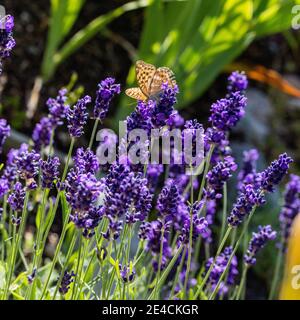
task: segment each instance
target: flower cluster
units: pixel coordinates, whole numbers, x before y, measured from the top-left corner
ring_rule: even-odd
[[[191,216],[192,218],[192,237],[193,241],[197,240],[200,235],[206,235],[207,233],[208,224],[207,220],[203,217],[199,217],[199,212],[203,206],[203,202],[198,201],[191,205],[189,209],[190,213],[189,215],[186,215],[184,221],[182,225],[182,230],[180,230],[180,234],[178,239],[179,243],[185,242],[184,243],[186,244],[190,243],[189,242],[189,238],[191,225]]]
[[[208,185],[206,194],[207,198],[213,199],[215,198],[219,198],[223,197],[221,192],[223,188],[224,183],[232,176],[232,171],[234,171],[238,168],[234,160],[231,156],[226,156],[223,161],[218,162],[207,174],[206,179],[207,177],[207,183]]]
[[[41,151],[42,147],[46,148],[50,144],[53,127],[53,125],[50,118],[48,117],[44,117],[39,121],[41,122],[37,123],[33,131],[32,138],[34,145],[34,149],[37,151]]]
[[[110,104],[112,99],[116,94],[120,94],[120,85],[115,83],[115,79],[109,77],[103,80],[98,84],[98,88],[96,98],[94,109],[94,117],[102,121],[106,116],[108,112]]]
[[[103,212],[110,221],[109,227],[104,237],[114,237],[115,239],[119,237],[120,225],[118,221],[120,217],[125,216],[127,223],[133,223],[139,221],[144,221],[148,214],[151,208],[152,199],[152,195],[147,185],[147,179],[143,178],[142,174],[132,172],[128,166],[121,164],[114,164],[111,166],[105,181],[105,196]]]
[[[2,152],[2,148],[4,144],[6,139],[10,136],[10,131],[11,131],[10,127],[5,119],[0,119],[0,153]]]
[[[127,265],[122,266],[121,263],[119,266],[121,278],[122,278],[123,282],[128,283],[133,281],[136,273],[135,269],[130,265],[131,266],[125,266]]]
[[[67,98],[67,89],[60,89],[56,98],[49,98],[46,103],[47,106],[49,110],[49,117],[52,123],[53,127],[55,127],[63,124],[63,121],[66,117],[69,107],[70,106],[66,104]]]
[[[245,185],[251,184],[255,184],[255,183],[257,179],[256,168],[256,163],[259,157],[258,151],[255,149],[251,149],[243,152],[243,165],[241,170],[238,175],[238,190],[242,192]]]
[[[289,157],[286,153],[282,153],[284,154],[279,155],[279,158],[272,162],[270,166],[260,174],[261,186],[262,190],[269,192],[273,192],[274,191],[274,187],[279,184],[285,175],[286,175],[289,168],[289,164],[293,161],[291,157]]]
[[[18,173],[21,179],[26,180],[27,186],[30,188],[35,188],[36,186],[36,182],[35,184],[34,178],[38,175],[39,169],[40,154],[38,153],[34,150],[30,151],[29,150],[25,150],[21,152],[17,155],[16,161],[16,165]]]
[[[41,179],[42,187],[51,189],[53,186],[54,181],[58,179],[59,173],[59,168],[60,162],[58,157],[48,157],[48,159],[44,161],[45,160],[40,160],[41,175]]]
[[[75,274],[72,270],[71,272],[65,271],[62,279],[61,284],[59,288],[59,292],[64,295],[67,293],[70,288],[70,284],[74,281]]]
[[[285,187],[284,200],[285,200],[284,205],[280,213],[279,218],[281,230],[282,244],[282,250],[285,250],[287,241],[289,237],[292,224],[296,216],[300,211],[300,177],[291,173],[289,181]]]
[[[206,272],[210,269],[211,265],[213,264],[207,285],[210,290],[214,290],[229,261],[229,259],[233,251],[233,247],[226,247],[220,255],[216,257],[215,262],[213,257],[209,258],[205,266]],[[233,256],[228,269],[228,274],[226,280],[222,281],[218,290],[218,295],[225,295],[228,291],[230,286],[234,285],[236,277],[238,274],[237,264],[238,265],[237,257]]]
[[[72,137],[76,138],[80,137],[83,133],[83,128],[87,121],[88,117],[87,108],[87,104],[91,102],[91,97],[87,95],[83,98],[78,100],[76,104],[73,108],[69,108],[67,112],[67,116],[68,126],[69,132]]]
[[[236,125],[239,120],[243,117],[245,113],[245,109],[247,101],[246,97],[237,91],[232,93],[226,98],[219,100],[212,105],[210,110],[211,114],[209,120],[211,124],[211,128],[207,132],[209,136],[209,140],[213,143],[219,143],[226,138],[226,133]]]
[[[15,46],[15,41],[13,37],[14,20],[13,16],[9,15],[8,15],[4,17],[4,28],[0,28],[0,75],[2,72],[2,62],[5,58],[9,57],[12,50]],[[3,23],[2,20],[1,23]]]
[[[19,212],[17,211],[22,211],[24,206],[25,195],[26,193],[24,188],[20,182],[16,182],[14,188],[14,192],[10,194],[8,198],[8,202],[13,210]]]
[[[259,251],[264,247],[269,240],[274,240],[276,237],[276,231],[273,231],[270,225],[266,225],[268,226],[260,226],[258,227],[258,231],[257,233],[253,232],[247,251],[244,257],[244,260],[247,265],[254,265],[256,262],[256,256],[258,252]]]
[[[243,72],[236,71],[232,72],[228,78],[228,84],[227,89],[229,93],[235,92],[238,91],[243,92],[247,89],[248,85],[248,81],[247,77],[244,72]]]
[[[235,227],[240,224],[247,215],[257,206],[259,206],[265,203],[264,196],[265,192],[273,192],[275,185],[278,185],[287,173],[290,164],[293,160],[284,153],[280,155],[278,159],[272,162],[270,166],[262,172],[256,174],[254,183],[244,184],[243,189],[240,193],[231,213],[228,219],[228,224]]]

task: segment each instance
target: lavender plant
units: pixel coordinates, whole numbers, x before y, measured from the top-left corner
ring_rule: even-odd
[[[136,164],[129,154],[119,152],[115,162],[104,164],[93,146],[98,126],[106,116],[114,97],[120,93],[120,85],[111,77],[100,82],[94,99],[88,96],[79,99],[74,106],[68,104],[68,92],[64,89],[60,90],[56,98],[51,98],[46,102],[50,112],[34,128],[31,142],[9,151],[0,179],[0,194],[2,201],[0,263],[5,269],[5,278],[1,280],[0,299],[109,299],[241,299],[246,288],[246,271],[255,265],[257,254],[268,241],[275,238],[276,233],[271,226],[259,227],[258,232],[254,233],[244,257],[240,245],[251,226],[251,220],[257,208],[265,203],[267,194],[273,192],[286,175],[292,160],[286,153],[282,154],[262,172],[257,172],[255,162],[259,156],[255,149],[244,153],[244,163],[238,175],[238,196],[231,209],[227,202],[227,183],[238,166],[231,153],[229,133],[246,112],[247,99],[244,94],[248,84],[245,74],[235,72],[228,79],[228,92],[226,96],[211,105],[209,127],[205,129],[196,119],[185,121],[175,109],[177,100],[178,88],[163,84],[160,96],[155,100],[139,101],[135,109],[126,120],[128,136],[136,129],[144,129],[148,140],[152,129],[159,129],[166,136],[173,129],[190,129],[192,133],[192,146],[196,144],[196,130],[204,130],[204,159],[199,167],[201,175],[190,175],[186,169],[195,164],[192,160],[189,165],[176,163],[175,144],[169,144],[173,152],[169,164],[165,165],[160,162]],[[293,174],[285,192],[285,203],[280,215],[282,242],[281,253],[285,245],[293,218],[299,210],[300,178]],[[66,126],[70,136],[70,144],[67,159],[59,159],[55,152],[55,129],[59,126]],[[121,151],[139,142],[138,138],[127,143],[108,132],[101,146],[101,150],[114,145]],[[78,138],[83,135],[89,117],[96,119],[88,148],[79,145]],[[0,119],[0,143],[2,147],[11,129],[5,119]],[[54,221],[59,221],[60,230],[57,240],[54,236]],[[28,245],[25,238],[27,232],[32,232],[33,242]],[[216,217],[221,206],[222,224],[218,224]],[[9,17],[9,37],[12,42],[12,25]],[[178,135],[182,144],[188,143],[184,135]],[[1,45],[1,56],[5,55],[6,45]],[[31,222],[35,216],[35,227]]]

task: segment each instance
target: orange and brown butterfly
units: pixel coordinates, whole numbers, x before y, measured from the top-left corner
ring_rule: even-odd
[[[129,97],[139,100],[145,101],[149,99],[156,99],[161,92],[161,88],[163,83],[168,83],[169,86],[174,87],[176,84],[175,76],[172,70],[167,67],[161,67],[157,68],[153,65],[145,62],[141,60],[138,60],[135,67],[136,71],[136,76],[139,87],[127,89],[125,92]]]

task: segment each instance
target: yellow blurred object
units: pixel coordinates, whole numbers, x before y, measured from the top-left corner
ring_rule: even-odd
[[[294,221],[291,233],[291,235],[289,240],[285,266],[285,273],[280,294],[280,300],[300,300],[300,214],[298,214]]]

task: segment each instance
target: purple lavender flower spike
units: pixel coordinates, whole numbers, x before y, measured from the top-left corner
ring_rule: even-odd
[[[243,163],[242,170],[239,172],[238,177],[238,189],[239,191],[243,191],[243,186],[251,183],[255,183],[256,179],[257,179],[256,170],[256,162],[259,158],[259,154],[257,150],[255,149],[251,149],[243,152]]]
[[[27,181],[27,183],[31,183],[34,181],[32,181],[37,175],[39,171],[39,166],[40,154],[33,150],[29,152],[30,151],[26,150],[24,151],[19,153],[16,159],[16,165],[18,173],[21,179],[23,179]]]
[[[60,162],[58,157],[48,157],[47,161],[41,160],[40,161],[41,173],[41,177],[42,187],[51,189],[53,187],[54,181],[58,179],[59,173],[59,168]]]
[[[186,244],[190,243],[189,242],[189,237],[191,224],[190,221],[190,215],[192,214],[192,221],[193,225],[192,234],[192,239],[195,241],[198,237],[206,234],[207,232],[208,224],[207,220],[203,217],[198,217],[199,212],[203,206],[203,202],[199,201],[196,201],[189,209],[190,210],[191,214],[186,215],[181,230],[179,231],[180,233],[178,240],[180,244],[181,243],[183,242]]]
[[[25,195],[26,193],[24,188],[20,182],[16,182],[15,186],[14,187],[14,192],[10,194],[8,198],[8,202],[13,210],[19,212],[17,211],[22,211],[24,206]]]
[[[173,217],[176,215],[177,209],[179,202],[180,199],[179,194],[177,187],[174,183],[171,183],[171,184],[164,187],[158,197],[157,204],[157,208],[160,216],[164,218]]]
[[[236,227],[241,224],[245,217],[249,215],[255,206],[259,206],[265,203],[265,200],[263,194],[261,194],[260,190],[258,190],[251,184],[244,186],[244,191],[239,196],[227,220],[229,225],[233,226],[231,227]]]
[[[2,152],[2,148],[5,142],[5,141],[10,135],[11,128],[10,127],[5,119],[0,119],[0,153]]]
[[[280,226],[280,231],[283,242],[281,245],[283,251],[285,251],[288,238],[289,238],[292,224],[295,218],[300,211],[300,177],[291,173],[290,179],[285,188],[284,199],[284,205],[281,211],[279,216]]]
[[[67,96],[67,89],[63,89],[59,90],[58,95],[55,99],[53,98],[49,98],[46,103],[47,106],[49,110],[49,118],[54,128],[63,124],[63,120],[66,118],[69,107],[70,106],[66,104]]]
[[[4,17],[5,21],[5,23],[4,28],[0,28],[0,75],[2,72],[2,61],[10,56],[10,54],[16,43],[13,37],[13,33],[12,33],[14,26],[14,20],[13,16],[9,15],[8,15]]]
[[[153,257],[152,264],[155,271],[159,270],[158,269],[158,257],[160,253],[161,241],[163,242],[163,252],[162,257],[161,270],[164,269],[168,260],[172,254],[172,250],[168,243],[168,235],[170,228],[170,221],[164,223],[160,220],[156,220],[151,222],[147,222],[141,225],[141,229],[139,233],[139,237],[145,239],[147,244],[145,249],[151,251]],[[163,240],[162,239],[162,231],[163,227],[165,229]]]
[[[236,171],[237,167],[236,163],[234,162],[234,158],[230,156],[226,156],[223,161],[218,162],[216,166],[215,166],[208,172],[206,177],[208,186],[206,192],[206,197],[210,199],[219,198],[223,197],[221,192],[223,188],[224,183],[229,180],[229,179],[232,175],[232,171]]]
[[[273,192],[274,191],[274,187],[280,183],[283,178],[287,173],[289,168],[289,164],[294,161],[285,153],[279,155],[279,158],[271,163],[271,165],[259,175],[261,183],[261,186],[262,190],[269,192]]]
[[[100,120],[101,121],[105,118],[108,112],[112,98],[117,94],[120,94],[120,84],[116,84],[114,78],[112,78],[108,77],[100,82],[98,85],[97,95],[96,98],[94,110],[94,118],[96,118]]]
[[[83,133],[83,128],[87,121],[88,117],[87,108],[87,104],[91,102],[91,97],[87,95],[83,98],[78,100],[76,104],[73,108],[69,108],[67,114],[68,126],[69,132],[72,137],[76,138],[80,137]]]
[[[59,288],[59,292],[63,295],[65,295],[68,291],[70,289],[70,285],[74,280],[75,274],[72,270],[71,272],[65,271]]]
[[[174,106],[177,102],[177,98],[176,97],[179,91],[177,85],[173,87],[168,86],[168,83],[164,83],[162,86],[162,92],[159,97],[159,100],[155,105],[152,112],[151,118],[152,124],[155,128],[159,128],[165,126],[168,122],[170,118],[174,114],[175,110],[174,111]]]
[[[6,194],[8,193],[10,189],[10,185],[9,181],[5,177],[1,177],[0,180],[0,198],[1,198]]]
[[[80,173],[74,178],[70,182],[69,176],[66,180],[67,188],[67,192],[66,197],[71,206],[74,211],[88,211],[94,203],[95,203],[103,188],[101,182],[98,181],[94,175],[90,173],[84,174]]]
[[[49,117],[43,117],[39,123],[37,123],[35,127],[32,135],[32,139],[34,143],[34,149],[39,152],[42,148],[42,147],[46,148],[45,147],[49,146],[51,138],[52,131],[53,129],[53,125]]]
[[[92,152],[89,148],[85,150],[83,149],[85,148],[78,148],[76,152],[76,155],[73,157],[74,165],[78,170],[79,172],[84,173],[91,173],[95,174],[98,172],[99,168],[99,163],[97,158],[93,151]]]
[[[128,282],[132,282],[134,279],[136,272],[134,268],[131,269],[130,267],[125,265],[123,266],[120,264],[119,266],[121,278],[122,278],[123,282],[128,283]]]
[[[19,149],[10,149],[7,155],[7,158],[3,175],[3,178],[7,179],[7,180],[9,183],[10,184],[16,180],[18,171],[17,164],[17,159],[19,155],[23,152],[28,150],[28,145],[24,143],[22,143]]]
[[[245,72],[233,71],[228,78],[228,84],[227,89],[229,93],[239,91],[243,93],[247,88],[248,86],[248,80],[246,75]]]
[[[264,247],[269,240],[274,240],[276,237],[276,231],[272,230],[271,225],[266,225],[268,226],[260,226],[258,227],[258,231],[257,233],[253,232],[252,237],[249,244],[247,252],[244,257],[244,262],[245,260],[246,265],[255,265],[256,261],[256,256],[259,251]]]
[[[218,256],[217,256],[208,280],[207,285],[208,288],[213,291],[215,288],[221,276],[225,270],[230,257],[232,253],[233,249],[232,247],[226,247],[222,253]],[[237,266],[238,264],[236,256],[234,256],[230,264],[228,271],[228,275],[225,281],[222,282],[218,290],[218,295],[225,295],[228,291],[230,286],[234,285],[237,274],[238,276],[238,271]],[[206,273],[214,261],[214,258],[210,257],[205,265]]]

